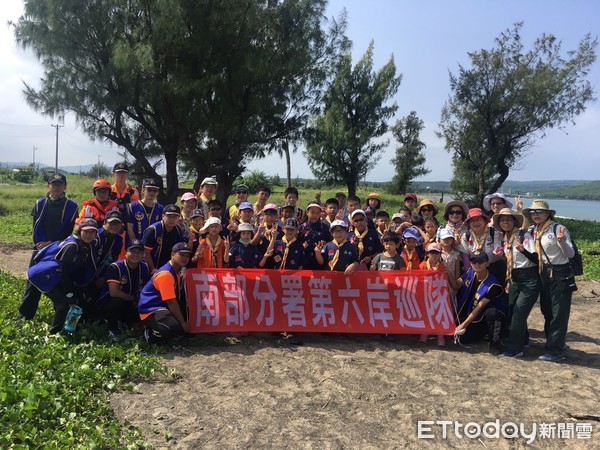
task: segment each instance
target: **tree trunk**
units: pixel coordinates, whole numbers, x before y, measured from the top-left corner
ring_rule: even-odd
[[[178,181],[177,164],[178,160],[177,145],[172,143],[168,147],[163,150],[165,156],[166,174],[166,188],[164,189],[165,195],[165,203],[170,204],[175,204],[177,199],[178,191]]]
[[[286,159],[286,169],[287,183],[287,187],[291,187],[292,185],[291,174],[291,159],[289,149],[289,144],[288,139],[284,140],[282,146]]]

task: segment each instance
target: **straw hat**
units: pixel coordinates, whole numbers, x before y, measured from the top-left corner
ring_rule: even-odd
[[[417,208],[417,212],[420,214],[421,213],[421,209],[425,206],[429,206],[433,207],[433,216],[437,215],[438,209],[431,199],[422,199]]]
[[[550,215],[550,219],[553,220],[556,213],[556,211],[550,208],[548,203],[544,200],[540,199],[535,199],[530,207],[524,209],[523,212],[524,216],[531,222],[531,218],[530,211],[533,210],[544,210],[549,211]]]
[[[521,214],[514,212],[509,208],[503,208],[500,212],[492,216],[492,224],[495,229],[502,231],[500,225],[500,216],[512,216],[514,219],[516,228],[521,228],[523,224],[524,218]]]
[[[448,211],[454,206],[459,206],[463,211],[463,216],[460,220],[465,220],[468,214],[469,210],[468,206],[465,202],[456,200],[454,201],[448,202],[445,206],[444,210],[444,214],[443,216],[445,220],[448,220]]]

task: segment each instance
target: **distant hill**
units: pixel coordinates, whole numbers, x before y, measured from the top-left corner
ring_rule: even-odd
[[[88,172],[94,165],[92,164],[88,164],[84,165],[72,166],[68,166],[58,165],[61,172],[76,174]],[[0,166],[4,168],[11,169],[30,165],[33,161],[22,162],[0,162]],[[54,168],[54,166],[49,166],[45,164],[40,163],[36,163],[36,167],[40,170],[48,171]]]

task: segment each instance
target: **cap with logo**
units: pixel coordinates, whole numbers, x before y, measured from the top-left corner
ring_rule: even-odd
[[[55,182],[61,182],[65,184],[67,183],[67,181],[65,175],[58,173],[57,173],[53,175],[48,179],[48,184],[51,184]]]
[[[175,253],[187,253],[191,254],[193,251],[189,248],[185,242],[180,242],[176,244],[175,244],[170,252]]]
[[[87,217],[80,220],[80,221],[78,225],[80,230],[88,230],[92,229],[96,230],[98,229],[98,225],[97,221],[92,218]]]
[[[296,229],[298,228],[297,224],[297,221],[293,218],[289,218],[284,221],[283,226],[284,229]]]
[[[345,221],[341,220],[334,220],[330,225],[330,230],[332,230],[336,227],[341,227],[345,229],[348,229],[348,225]]]
[[[404,238],[413,238],[417,240],[419,239],[420,235],[418,231],[414,228],[410,227],[403,230],[402,234]]]
[[[471,252],[469,255],[469,260],[471,261],[476,260],[480,260],[489,261],[489,258],[486,252],[482,250],[478,250]]]
[[[113,173],[116,172],[129,172],[129,168],[128,164],[124,162],[119,162],[121,163],[116,163],[113,167]]]
[[[204,217],[204,213],[202,209],[193,209],[190,215],[190,219],[201,217],[203,218]]]
[[[137,248],[143,250],[144,248],[144,247],[141,241],[136,239],[136,240],[131,241],[130,245],[127,248],[128,251],[130,251]]]
[[[205,177],[202,182],[201,185],[201,186],[208,185],[213,185],[218,186],[218,182],[216,180],[216,176],[211,176],[209,177]]]
[[[159,186],[157,180],[153,178],[145,178],[142,183],[142,188],[149,187],[155,187],[159,188]]]
[[[181,211],[179,207],[179,206],[173,204],[169,204],[164,207],[164,214],[169,215],[169,214],[176,215],[181,215]]]
[[[241,202],[238,209],[241,211],[246,209],[246,210],[248,209],[253,211],[254,210],[253,205],[249,202]]]
[[[105,222],[109,222],[116,221],[123,222],[123,216],[121,212],[117,210],[113,210],[108,212],[105,216]]]

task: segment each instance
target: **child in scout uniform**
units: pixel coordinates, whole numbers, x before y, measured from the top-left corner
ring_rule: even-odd
[[[417,200],[417,198],[416,194],[412,193],[406,193],[403,200],[404,206],[407,208],[411,215],[415,212],[415,208]]]
[[[316,244],[315,249],[315,255],[318,263],[325,266],[330,270],[343,272],[347,275],[352,274],[359,264],[358,253],[355,246],[347,241],[348,226],[345,221],[337,220],[331,224],[330,230],[333,236],[333,240],[325,244],[321,241]]]
[[[301,270],[306,267],[307,263],[304,244],[298,239],[298,229],[296,220],[292,218],[285,220],[283,227],[284,235],[281,240],[281,241],[276,244],[276,248],[280,243],[284,246],[278,249],[281,254],[281,261],[276,261],[276,265],[274,268],[280,269]]]
[[[418,240],[420,236],[418,231],[414,228],[410,227],[403,230],[402,234],[404,241],[404,248],[401,253],[403,259],[407,270],[418,270],[421,261],[417,252],[417,248]]]
[[[250,202],[243,202],[238,205],[237,217],[230,221],[228,226],[231,240],[233,242],[237,241],[239,238],[238,226],[242,224],[250,224],[254,230],[254,208]]]
[[[230,242],[228,238],[222,238],[220,234],[222,227],[220,219],[211,216],[205,223],[201,231],[205,233],[205,237],[201,239],[191,260],[195,267],[202,268],[220,268],[227,267],[229,260],[229,248]]]
[[[196,208],[190,213],[189,220],[190,220],[188,245],[191,250],[195,254],[198,247],[203,236],[202,229],[204,225],[204,218],[202,209]],[[195,267],[196,265],[192,258],[189,263],[188,267]]]
[[[445,271],[446,267],[444,263],[441,258],[441,246],[437,243],[429,243],[426,248],[427,256],[427,260],[421,263],[419,267],[420,270],[441,270]],[[443,348],[446,344],[444,335],[437,335],[437,345]],[[421,334],[419,340],[421,343],[426,344],[429,338],[429,335]]]
[[[297,203],[299,199],[299,194],[298,189],[292,186],[287,188],[284,192],[284,201],[287,203],[291,203],[294,207],[294,217],[298,223],[302,223],[304,220],[304,213],[302,209],[297,206]]]
[[[259,226],[258,226],[252,243],[258,246],[263,255],[267,252],[272,240],[276,241],[273,255],[269,257],[264,267],[269,269],[274,268],[281,259],[280,250],[283,245],[280,240],[283,236],[283,231],[279,229],[277,221],[278,215],[278,207],[274,204],[267,204],[260,212],[262,220]]]
[[[234,204],[227,208],[225,214],[225,218],[230,222],[234,222],[235,220],[239,220],[239,208],[241,204],[247,202],[249,194],[249,187],[243,184],[239,184],[235,189],[235,194],[236,200]]]
[[[209,218],[209,202],[214,199],[218,187],[218,183],[215,176],[204,178],[201,184],[200,189],[197,196],[198,202],[197,208],[202,209],[205,218]]]
[[[325,205],[325,209],[326,215],[325,219],[329,225],[336,219],[339,211],[339,203],[337,199],[332,197],[326,200]]]
[[[384,271],[399,270],[403,270],[406,268],[404,260],[398,252],[400,245],[400,236],[394,232],[387,230],[382,238],[384,248],[384,252],[377,254],[373,259],[370,269],[371,271],[379,270]]]
[[[360,209],[352,211],[351,218],[354,230],[347,235],[348,241],[356,247],[360,263],[359,270],[368,270],[373,257],[377,254],[383,252],[383,246],[376,230],[369,228],[367,224],[368,219],[365,212]]]
[[[380,209],[377,213],[375,217],[375,224],[378,234],[382,237],[389,229],[390,216],[388,212]]]
[[[366,197],[367,207],[372,209],[373,210],[375,214],[381,209],[382,205],[382,198],[380,194],[375,192],[372,192]]]
[[[238,227],[237,232],[239,236],[237,242],[233,243],[229,251],[229,267],[234,268],[252,268],[263,267],[269,255],[265,258],[261,254],[259,248],[251,243],[254,230],[253,226],[248,223],[241,223]]]
[[[307,221],[298,227],[298,239],[304,243],[305,253],[307,260],[307,264],[306,269],[317,270],[323,267],[318,263],[314,251],[315,246],[319,241],[327,242],[331,240],[330,229],[330,225],[325,221],[321,220],[320,216],[322,208],[317,202],[311,202],[306,209],[306,213]]]
[[[197,206],[197,200],[195,194],[191,192],[187,192],[182,195],[181,200],[181,222],[189,231],[191,217],[190,216],[192,212]]]

